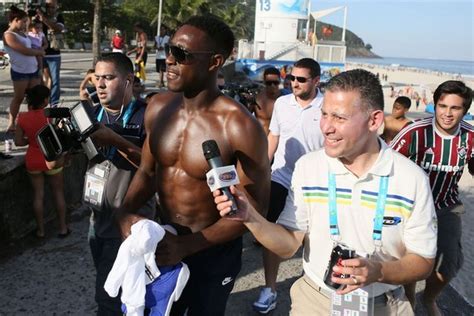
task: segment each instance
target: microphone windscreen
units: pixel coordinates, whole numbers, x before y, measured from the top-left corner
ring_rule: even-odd
[[[208,160],[220,156],[220,152],[217,144],[216,141],[211,139],[212,140],[208,140],[202,143],[202,147],[204,155],[207,161]]]
[[[65,118],[70,117],[70,112],[69,108],[65,107],[57,107],[55,108],[48,108],[44,109],[44,113],[46,117],[53,118]]]

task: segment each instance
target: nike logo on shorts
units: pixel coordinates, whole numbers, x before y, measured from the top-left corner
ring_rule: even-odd
[[[227,277],[222,281],[222,285],[224,286],[231,282],[233,279],[232,277]]]

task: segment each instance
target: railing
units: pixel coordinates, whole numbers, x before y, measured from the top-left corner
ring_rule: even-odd
[[[276,42],[270,43],[259,43],[256,45],[245,40],[240,40],[238,46],[238,59],[254,59],[269,60],[273,59],[280,60],[297,60],[305,57],[309,57],[313,58],[319,62],[336,63],[345,63],[346,53],[346,47],[344,42],[321,42],[313,46],[307,44],[307,42],[301,41],[290,43],[280,43]]]

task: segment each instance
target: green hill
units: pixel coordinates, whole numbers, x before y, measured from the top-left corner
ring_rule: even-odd
[[[382,58],[371,51],[372,47],[369,43],[365,43],[363,40],[350,30],[346,29],[345,40],[346,38],[347,53],[347,57],[353,57],[376,58]],[[319,41],[323,40],[334,41],[340,41],[342,38],[342,28],[334,25],[322,22],[317,22],[316,29],[316,35]],[[324,27],[330,27],[333,31],[331,35],[325,38],[322,31]]]

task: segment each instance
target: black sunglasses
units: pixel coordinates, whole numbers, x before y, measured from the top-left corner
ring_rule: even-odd
[[[307,82],[307,81],[312,79],[313,78],[308,78],[297,76],[296,76],[289,74],[291,75],[287,75],[286,78],[287,78],[291,81],[295,81],[296,79],[299,83],[303,83]]]
[[[264,81],[265,85],[268,86],[274,85],[278,86],[280,83],[280,82],[275,80],[271,81],[273,80],[267,80],[269,81]]]
[[[165,45],[165,53],[167,57],[171,54],[173,56],[177,63],[183,64],[187,64],[191,62],[197,54],[214,54],[214,52],[212,51],[196,51],[190,52],[178,46],[172,45]]]

